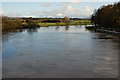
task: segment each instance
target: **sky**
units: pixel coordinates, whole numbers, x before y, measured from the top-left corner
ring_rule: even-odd
[[[71,17],[85,18],[89,18],[94,11],[96,9],[97,9],[103,5],[112,4],[115,2],[81,2],[75,1],[71,1],[69,2],[2,2],[2,9],[0,11],[0,15],[2,15],[12,17],[59,17],[57,18],[66,16]]]

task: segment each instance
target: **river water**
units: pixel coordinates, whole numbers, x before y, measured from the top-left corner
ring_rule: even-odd
[[[118,76],[118,44],[117,39],[112,36],[104,34],[91,32],[85,29],[85,26],[81,25],[82,26],[74,26],[64,27],[66,26],[60,27],[43,27],[36,29],[28,29],[18,32],[4,34],[2,38],[3,38],[2,47],[3,45],[2,54],[3,52],[2,58],[3,64],[2,62],[3,67],[3,71],[2,76],[5,78],[117,78]],[[105,37],[108,36],[112,38],[108,39],[101,38],[103,36]]]

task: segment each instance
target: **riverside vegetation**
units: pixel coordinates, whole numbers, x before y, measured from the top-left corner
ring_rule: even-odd
[[[5,32],[13,32],[17,30],[18,29],[33,28],[43,27],[54,26],[61,26],[76,25],[91,25],[91,20],[87,19],[72,18],[65,17],[63,18],[31,18],[33,17],[27,18],[20,18],[6,17],[2,17],[2,31]]]
[[[112,4],[108,4],[110,5],[100,7],[97,11],[96,9],[92,15],[91,20],[93,24],[94,22],[95,26],[89,27],[89,29],[94,29],[92,30],[99,29],[108,30],[113,31],[120,32],[120,2]]]

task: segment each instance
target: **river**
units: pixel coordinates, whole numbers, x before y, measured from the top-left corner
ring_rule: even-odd
[[[43,27],[35,29],[26,29],[22,31],[4,34],[2,37],[3,41],[2,42],[2,61],[3,71],[2,76],[5,78],[117,78],[118,76],[118,44],[117,39],[112,36],[100,33],[96,33],[86,30],[84,25],[80,25],[82,26],[71,26],[67,27],[63,26],[59,27],[53,26],[55,27]],[[103,39],[99,37],[106,36],[112,37],[109,39]]]

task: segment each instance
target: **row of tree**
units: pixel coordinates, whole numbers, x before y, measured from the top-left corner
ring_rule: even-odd
[[[120,2],[112,4],[108,4],[110,5],[100,7],[98,10],[95,10],[91,18],[92,22],[96,25],[95,26],[104,28],[109,29],[107,28],[111,29],[109,28],[114,29],[120,29]]]
[[[2,30],[4,32],[15,31],[19,29],[30,28],[36,28],[41,26],[37,23],[39,22],[36,22],[36,21],[31,18],[33,17],[28,18],[25,20],[24,21],[26,22],[21,22],[21,19],[18,18],[14,19],[11,17],[7,17],[3,16],[2,19],[2,23],[1,22],[0,24],[2,24]],[[43,22],[40,23],[45,23],[45,25],[48,21],[48,23],[53,22],[51,23],[56,23],[56,25],[60,25],[59,24],[60,21],[56,20],[48,20],[50,19],[46,20]],[[69,25],[69,21],[70,21],[68,17],[64,17],[63,20],[65,24],[66,22],[66,25]],[[0,29],[1,31],[1,27]]]

